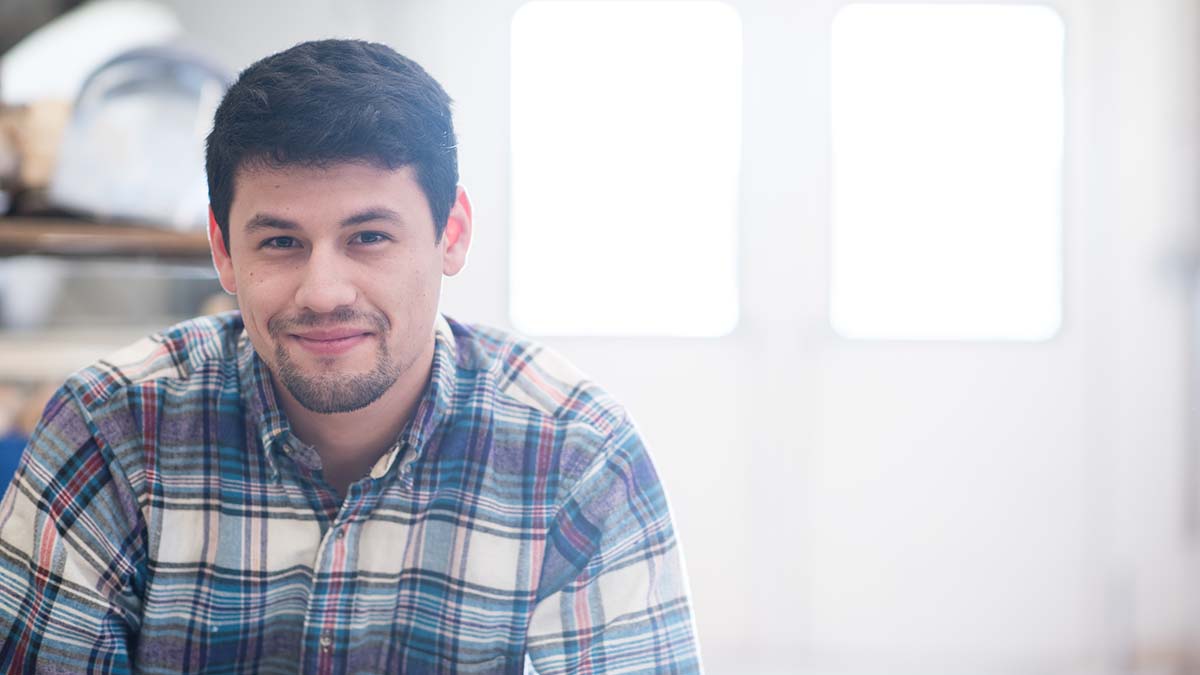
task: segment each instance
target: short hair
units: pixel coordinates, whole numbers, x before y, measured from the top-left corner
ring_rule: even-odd
[[[227,248],[229,244],[229,216],[235,188],[234,179],[239,168],[256,166],[281,167],[290,165],[325,166],[343,162],[365,162],[387,170],[411,167],[429,205],[435,228],[435,241],[439,241],[455,199],[458,180],[457,147],[450,109],[451,100],[439,83],[418,64],[382,44],[353,40],[334,39],[305,42],[260,60],[243,71],[221,100],[206,145],[206,167],[210,205]]]

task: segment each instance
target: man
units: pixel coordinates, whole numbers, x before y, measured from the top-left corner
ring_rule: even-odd
[[[50,403],[0,508],[0,669],[7,672],[520,673],[527,661],[539,672],[698,672],[699,661],[682,562],[661,484],[628,415],[599,388],[538,345],[438,315],[440,278],[463,269],[472,235],[471,204],[457,182],[456,143],[446,93],[417,64],[378,44],[333,40],[301,44],[247,68],[220,105],[208,143],[211,251],[222,287],[236,295],[240,312],[193,320],[169,329],[72,376]]]

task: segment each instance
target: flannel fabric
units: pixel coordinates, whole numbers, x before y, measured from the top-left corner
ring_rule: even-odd
[[[528,662],[539,673],[689,673],[701,670],[684,568],[662,486],[629,417],[610,397],[548,350],[490,329],[439,318],[430,385],[397,442],[342,500],[321,477],[320,458],[290,432],[266,371],[235,312],[184,322],[73,375],[51,401],[0,507],[0,671],[50,673],[521,673]]]

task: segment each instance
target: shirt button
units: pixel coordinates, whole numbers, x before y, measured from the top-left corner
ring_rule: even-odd
[[[321,635],[319,642],[321,649],[327,652],[331,650],[333,639],[330,633],[325,633]]]
[[[336,535],[335,535],[337,539],[344,539],[345,535],[345,529],[340,527],[336,530]]]

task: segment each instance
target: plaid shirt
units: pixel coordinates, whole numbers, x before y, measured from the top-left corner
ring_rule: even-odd
[[[521,673],[528,661],[539,673],[616,672],[689,673],[701,669],[684,569],[662,486],[629,417],[610,397],[551,352],[496,331],[439,318],[430,385],[394,447],[341,499],[322,478],[318,454],[291,434],[263,363],[252,349],[237,312],[182,323],[73,375],[50,403],[0,507],[0,666],[4,672],[119,673]]]

